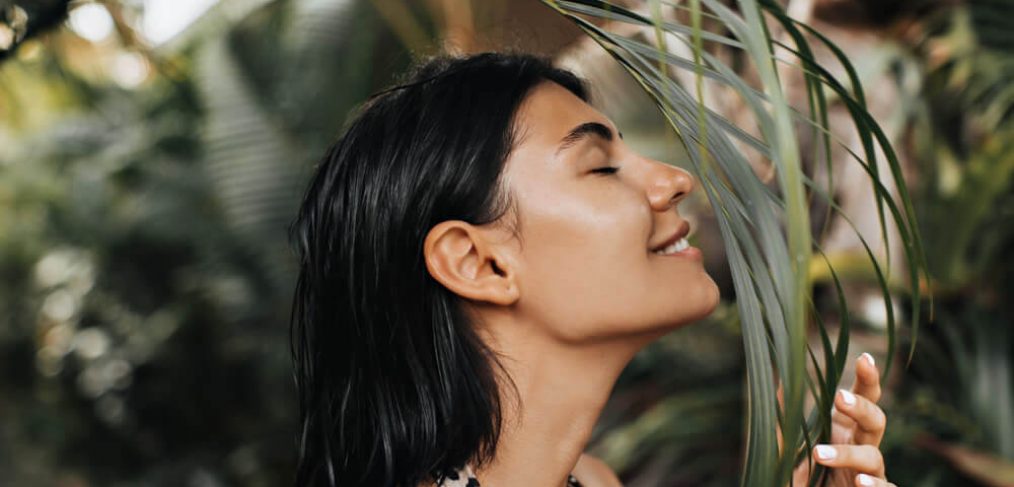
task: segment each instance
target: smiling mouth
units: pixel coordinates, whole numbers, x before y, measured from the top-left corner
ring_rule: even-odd
[[[687,238],[690,230],[690,226],[688,222],[684,221],[677,231],[672,234],[667,241],[668,243],[651,251],[652,254],[668,257],[681,257],[699,261],[704,261],[701,250],[690,245]]]
[[[683,237],[667,247],[651,252],[654,254],[663,257],[687,258],[698,261],[703,261],[703,256],[701,250],[695,247],[689,245],[688,241]]]
[[[684,249],[689,245],[686,239],[690,232],[690,223],[684,220],[672,234],[661,243],[650,250],[656,253],[668,253],[677,252]]]
[[[686,237],[682,237],[675,242],[661,249],[652,252],[658,255],[669,255],[683,251],[690,247],[689,243]]]

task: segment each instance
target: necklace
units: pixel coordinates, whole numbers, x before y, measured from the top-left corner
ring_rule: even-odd
[[[464,469],[452,471],[437,482],[436,487],[481,487],[470,466],[471,465],[465,465]],[[570,473],[567,480],[567,487],[583,487],[581,483]]]

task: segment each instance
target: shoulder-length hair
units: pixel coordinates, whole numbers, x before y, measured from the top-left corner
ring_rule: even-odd
[[[493,457],[501,428],[501,398],[493,368],[499,364],[474,331],[457,296],[428,274],[422,248],[426,233],[439,222],[454,219],[480,225],[496,221],[516,208],[500,174],[517,138],[515,115],[526,95],[541,81],[556,82],[587,102],[585,83],[568,71],[554,68],[547,59],[521,54],[485,53],[466,57],[436,57],[419,66],[405,83],[373,96],[347,124],[344,134],[328,149],[316,169],[289,233],[299,259],[299,275],[291,314],[290,337],[300,414],[297,485],[416,487],[417,483],[441,477],[469,462],[479,465]]]

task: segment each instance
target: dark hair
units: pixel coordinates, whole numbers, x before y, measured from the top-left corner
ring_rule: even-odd
[[[492,458],[501,429],[501,400],[494,371],[497,359],[476,335],[457,296],[428,274],[423,257],[423,243],[428,231],[440,221],[458,219],[477,225],[494,222],[515,208],[500,174],[517,138],[514,116],[528,92],[542,81],[556,82],[587,102],[586,85],[572,73],[553,67],[547,59],[521,54],[486,53],[464,57],[435,57],[417,67],[406,83],[371,97],[320,161],[290,230],[300,267],[291,316],[290,334],[301,423],[297,485],[413,487],[471,462],[482,463]]]

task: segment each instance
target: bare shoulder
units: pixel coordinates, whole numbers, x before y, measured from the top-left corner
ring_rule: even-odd
[[[603,461],[596,457],[586,453],[582,453],[577,462],[574,469],[573,474],[581,483],[585,487],[622,487],[622,484],[613,470]]]

